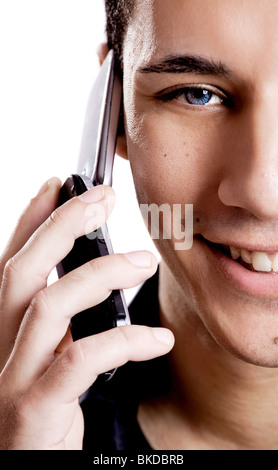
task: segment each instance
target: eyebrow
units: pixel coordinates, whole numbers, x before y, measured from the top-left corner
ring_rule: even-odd
[[[220,61],[216,61],[202,57],[198,55],[184,55],[182,56],[170,56],[158,62],[141,67],[137,71],[142,74],[153,73],[193,73],[203,75],[214,75],[229,78],[232,74],[230,69]]]

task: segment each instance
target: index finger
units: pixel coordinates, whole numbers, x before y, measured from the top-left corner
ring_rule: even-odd
[[[113,208],[115,199],[114,192],[110,186],[99,186],[87,191],[87,201],[80,197],[75,197],[54,211],[51,215],[36,231],[24,246],[9,263],[5,269],[5,278],[3,282],[3,289],[8,303],[3,308],[15,311],[28,306],[35,294],[47,286],[47,278],[52,270],[69,252],[72,249],[75,239],[103,225]],[[93,206],[93,208],[103,208],[94,214],[87,210]],[[97,203],[96,199],[102,192],[102,198]]]

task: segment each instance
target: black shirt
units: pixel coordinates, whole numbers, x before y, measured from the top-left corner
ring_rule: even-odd
[[[100,451],[117,450],[144,451],[152,450],[141,431],[137,421],[137,412],[140,401],[160,394],[170,383],[170,378],[167,357],[163,356],[149,361],[135,363],[130,362],[117,370],[115,376],[108,382],[96,382],[85,395],[81,404],[84,416],[85,428],[83,447],[84,451],[95,453]],[[152,278],[146,281],[129,307],[129,311],[132,324],[154,326],[159,326],[158,281],[158,271]]]

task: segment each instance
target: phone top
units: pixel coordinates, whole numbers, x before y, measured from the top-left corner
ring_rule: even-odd
[[[111,50],[104,61],[90,94],[87,107],[80,150],[77,171],[78,174],[83,175],[91,179],[93,185],[103,184],[112,185],[112,172],[116,145],[118,124],[121,104],[122,90],[121,82],[115,70],[115,61],[114,52]]]

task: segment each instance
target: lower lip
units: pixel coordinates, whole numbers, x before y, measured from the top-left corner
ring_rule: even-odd
[[[220,273],[222,277],[223,277],[235,288],[246,294],[257,297],[263,297],[269,299],[278,297],[278,273],[260,273],[251,271],[247,269],[239,263],[212,246],[206,243],[205,239],[198,239],[199,241],[204,247],[209,258]]]

